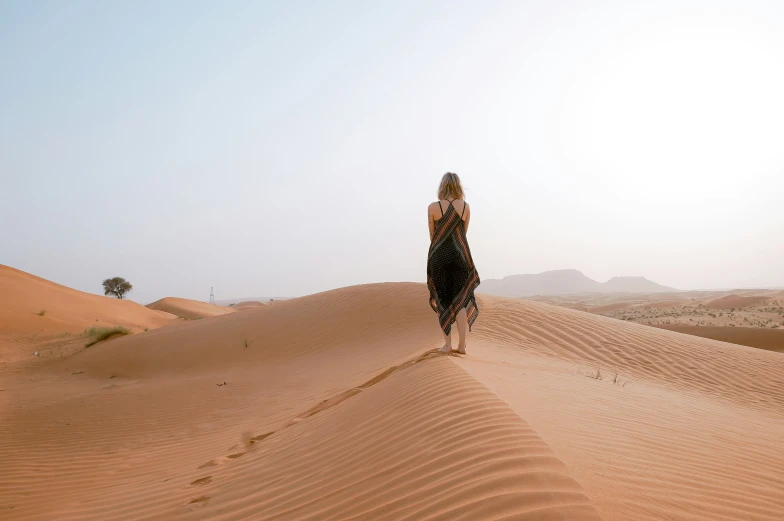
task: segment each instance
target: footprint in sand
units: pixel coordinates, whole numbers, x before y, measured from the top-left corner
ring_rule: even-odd
[[[248,453],[246,452],[238,452],[240,453],[235,453],[224,457],[216,458],[205,463],[199,466],[198,469],[202,469],[216,466],[220,465],[228,461],[239,458]]]
[[[255,436],[250,438],[248,442],[249,444],[253,444],[261,441],[275,433],[275,431],[272,431],[267,433]]]
[[[238,453],[235,453],[222,458],[213,459],[199,466],[198,469],[202,469],[216,466],[230,459],[236,459],[246,454],[248,452],[242,452]],[[247,438],[247,445],[250,446],[263,440],[275,433],[275,431],[271,431],[263,434]],[[197,480],[190,485],[201,484],[199,479]],[[234,445],[230,450],[236,449],[237,445]]]
[[[213,477],[209,476],[205,476],[207,477],[200,478],[190,483],[191,486],[198,486],[205,485],[211,483]]]
[[[377,384],[399,370],[416,364],[439,355],[436,349],[425,352],[406,362],[396,366],[391,367],[359,386],[348,390],[335,397],[323,401],[303,414],[290,420],[285,426],[291,426],[325,410],[336,406],[348,399]],[[248,452],[238,452],[224,457],[211,460],[199,466],[198,469],[202,469],[219,465],[226,461],[244,456]],[[271,431],[266,433],[251,437],[247,433],[244,437],[248,446],[252,445],[265,439],[277,431]],[[234,445],[228,450],[233,450],[239,446]],[[192,485],[200,484],[197,479]],[[452,353],[452,355],[460,357],[457,353]]]
[[[305,412],[304,415],[294,418],[285,425],[290,426],[318,413],[335,406],[384,380],[394,373],[402,369],[418,363],[433,357],[438,356],[437,350],[431,350],[412,359],[400,365],[391,367],[381,373],[358,387],[352,388],[337,396],[323,401],[316,406]],[[237,452],[224,457],[211,460],[199,466],[198,469],[202,469],[219,465],[228,460],[240,458],[248,452]],[[277,431],[273,431],[251,437],[246,437],[246,444],[249,446],[261,441],[275,433]],[[196,480],[190,485],[202,485],[201,480]],[[233,450],[239,446],[235,444],[228,450]]]

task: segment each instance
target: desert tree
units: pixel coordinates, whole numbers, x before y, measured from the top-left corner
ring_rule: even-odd
[[[114,277],[103,281],[103,284],[105,295],[113,295],[119,299],[123,299],[125,294],[133,289],[133,286],[122,277]]]

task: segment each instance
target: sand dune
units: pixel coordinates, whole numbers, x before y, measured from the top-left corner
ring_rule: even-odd
[[[237,304],[233,306],[232,307],[236,309],[241,309],[258,307],[267,305],[268,304],[263,302],[257,301],[245,301]]]
[[[0,454],[6,470],[0,478],[0,517],[16,520],[266,519],[285,520],[594,520],[779,520],[784,503],[784,355],[681,334],[535,302],[483,296],[467,357],[434,355],[441,337],[423,284],[394,283],[350,287],[203,320],[188,322],[118,339],[67,358],[4,373]],[[599,367],[604,374],[618,373],[617,383],[585,377]]]
[[[704,306],[709,308],[716,309],[745,308],[743,307],[758,306],[764,304],[772,300],[771,296],[751,296],[747,297],[736,295],[728,295],[717,299],[706,302]]]
[[[620,302],[618,303],[614,303],[601,306],[593,307],[585,310],[592,313],[603,313],[617,310],[622,309],[629,307],[629,304],[624,302]]]
[[[223,307],[213,304],[188,299],[173,297],[166,297],[145,306],[148,308],[172,314],[178,317],[191,320],[195,320],[207,317],[217,316],[233,312],[234,308]]]
[[[76,335],[91,327],[120,325],[137,332],[170,324],[174,317],[153,311],[130,300],[122,300],[81,292],[4,265],[0,265],[0,362],[9,362],[29,358],[33,351],[74,343]]]
[[[659,301],[647,303],[640,307],[646,307],[655,309],[674,308],[688,304],[681,300],[666,300],[662,301]]]
[[[784,329],[770,329],[747,327],[698,326],[693,326],[681,324],[662,324],[654,327],[717,340],[734,344],[739,344],[779,352],[784,352]]]

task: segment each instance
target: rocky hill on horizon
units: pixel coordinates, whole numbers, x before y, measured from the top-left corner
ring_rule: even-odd
[[[642,293],[673,292],[678,290],[674,288],[664,286],[649,280],[641,276],[628,276],[614,277],[603,283],[591,279],[578,270],[574,269],[548,271],[537,274],[524,274],[512,275],[499,279],[490,279],[483,281],[477,290],[477,293],[500,296],[515,297],[527,297],[537,295],[551,295],[589,293]]]

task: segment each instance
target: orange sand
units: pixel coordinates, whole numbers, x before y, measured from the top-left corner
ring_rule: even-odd
[[[67,358],[11,367],[2,374],[0,518],[12,520],[454,520],[780,520],[784,501],[784,356],[530,301],[483,296],[466,357],[434,355],[441,336],[423,284],[393,283],[350,287],[199,321],[178,321],[169,327],[111,340]],[[584,376],[599,367],[604,375],[618,371],[618,385]]]

